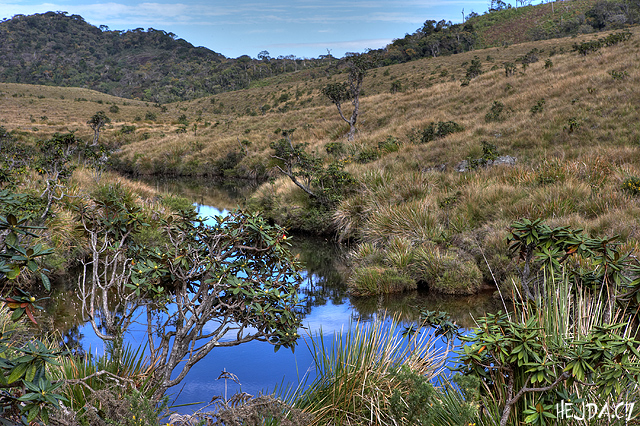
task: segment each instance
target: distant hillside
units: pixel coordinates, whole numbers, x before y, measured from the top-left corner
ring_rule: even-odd
[[[261,52],[256,59],[245,55],[233,60],[204,47],[195,47],[186,41],[162,30],[139,28],[127,31],[113,31],[105,26],[96,27],[89,24],[79,15],[69,15],[65,12],[48,12],[29,16],[17,15],[0,23],[0,82],[86,88],[121,97],[163,104],[178,101],[190,100],[220,93],[273,84],[276,80],[267,78],[285,74],[299,81],[340,73],[345,64],[328,55],[315,59],[303,59],[290,56],[271,58],[267,52]],[[379,65],[391,65],[420,59],[462,53],[485,48],[620,28],[640,22],[640,3],[622,0],[575,0],[512,8],[500,0],[494,0],[492,9],[481,15],[471,13],[461,25],[443,21],[426,20],[422,27],[375,52],[381,60]],[[304,69],[308,72],[291,74]]]
[[[623,28],[640,22],[640,3],[615,0],[582,0],[560,1],[513,8],[498,0],[492,0],[493,8],[481,15],[474,13],[467,15],[465,23],[455,24],[449,21],[428,20],[413,33],[397,39],[384,49],[384,61],[385,65],[407,62],[425,57],[434,57],[460,53],[480,49],[576,35]]]
[[[140,28],[128,31],[112,31],[103,25],[99,28],[89,24],[80,15],[69,15],[65,12],[48,12],[29,16],[17,15],[11,19],[0,22],[0,82],[19,83],[88,88],[117,96],[161,103],[198,98],[207,95],[248,87],[254,80],[315,65],[314,61],[304,60],[291,57],[271,58],[264,54],[259,60],[244,56],[233,60],[203,47],[195,47],[183,39],[178,39],[175,34],[151,28],[147,30]]]

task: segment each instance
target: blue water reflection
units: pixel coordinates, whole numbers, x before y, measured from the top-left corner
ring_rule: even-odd
[[[370,321],[386,309],[401,314],[408,322],[420,308],[437,309],[448,309],[439,298],[430,302],[418,293],[369,299],[351,299],[347,297],[342,284],[331,283],[331,277],[318,273],[302,273],[305,278],[301,293],[306,297],[305,316],[303,320],[304,329],[299,331],[302,336],[294,353],[286,348],[274,353],[274,346],[266,342],[254,341],[233,347],[215,348],[191,369],[181,384],[169,390],[172,404],[208,403],[213,397],[225,396],[225,386],[228,397],[240,391],[255,395],[283,386],[298,387],[302,382],[310,383],[315,375],[312,357],[304,340],[321,333],[325,336],[343,333],[355,320]],[[94,334],[90,325],[83,325],[80,330],[83,335],[82,347],[99,356],[104,353],[104,343]],[[134,346],[146,345],[146,331],[142,324],[134,324],[126,336],[126,341]],[[227,210],[204,205],[197,205],[198,215],[205,217],[228,214]],[[460,309],[466,313],[479,307],[477,296],[466,301],[458,296],[456,303],[462,304]],[[238,378],[239,384],[230,380],[218,379],[223,371],[232,373]],[[176,408],[177,412],[188,413],[203,406],[199,404]],[[312,255],[320,256],[320,243],[310,242]],[[440,341],[437,346],[441,348],[445,345]],[[411,310],[414,314],[406,314]]]

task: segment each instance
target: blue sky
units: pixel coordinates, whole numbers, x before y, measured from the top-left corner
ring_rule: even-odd
[[[237,57],[245,54],[255,58],[260,51],[267,50],[273,58],[282,55],[295,55],[299,57],[317,57],[330,51],[335,57],[342,57],[345,52],[361,52],[368,48],[383,47],[394,39],[416,31],[426,19],[449,20],[455,23],[462,21],[462,9],[466,15],[473,11],[480,14],[488,9],[489,0],[340,0],[208,0],[158,0],[151,2],[116,0],[105,2],[93,0],[65,0],[46,2],[39,0],[0,0],[0,19],[10,18],[16,14],[27,14],[60,11],[81,15],[86,21],[96,26],[106,25],[113,30],[124,30],[138,28],[152,28],[172,32],[196,46],[204,46],[228,57]]]

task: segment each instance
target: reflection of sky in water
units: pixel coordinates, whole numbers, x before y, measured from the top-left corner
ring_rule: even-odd
[[[229,379],[227,383],[229,396],[240,390],[256,396],[261,392],[273,391],[275,387],[288,386],[296,387],[305,376],[314,374],[311,356],[303,339],[307,339],[321,330],[324,335],[331,335],[337,333],[349,326],[353,309],[349,303],[335,305],[330,303],[322,306],[314,307],[304,319],[303,324],[304,329],[299,331],[302,336],[294,353],[284,348],[274,353],[274,346],[266,342],[255,341],[232,347],[215,348],[202,360],[193,367],[181,384],[169,390],[171,399],[175,399],[175,404],[184,404],[196,402],[208,402],[212,397],[224,395],[225,384],[223,379],[217,380],[223,370],[233,373],[238,377],[241,387]],[[100,356],[104,353],[104,342],[94,334],[91,326],[87,324],[80,330],[84,334],[83,347]],[[146,341],[146,332],[142,324],[134,324],[127,333],[126,340],[134,346],[144,345]],[[199,205],[197,209],[199,215],[207,218],[228,213],[209,206]],[[186,413],[195,409],[189,406],[177,409]],[[316,282],[319,278],[312,275],[311,282]],[[309,285],[309,279],[304,281]],[[217,324],[211,324],[212,329]]]
[[[273,391],[275,387],[289,386],[296,387],[306,377],[309,384],[315,374],[312,357],[304,340],[316,335],[321,331],[324,336],[331,336],[348,328],[357,311],[345,297],[345,303],[335,304],[331,302],[313,307],[303,320],[304,329],[299,331],[302,336],[294,353],[286,349],[282,349],[275,353],[274,346],[266,342],[255,341],[232,347],[215,348],[202,360],[193,367],[181,384],[169,390],[171,401],[176,404],[183,404],[199,402],[209,402],[214,396],[223,396],[225,391],[225,383],[224,379],[217,380],[223,370],[235,374],[242,386],[227,380],[228,397],[241,390],[255,396],[262,392]],[[104,354],[104,343],[94,334],[90,325],[86,325],[80,330],[84,334],[83,347],[95,354]],[[135,347],[146,344],[146,331],[142,324],[134,324],[125,339]],[[197,205],[198,215],[206,218],[229,213],[204,205]],[[304,279],[303,286],[315,285],[321,278],[313,274],[309,279]],[[186,414],[193,411],[200,406],[187,406],[176,409]],[[324,342],[330,344],[331,338]],[[444,343],[439,342],[439,348]]]

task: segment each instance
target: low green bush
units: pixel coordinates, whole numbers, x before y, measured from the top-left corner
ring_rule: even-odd
[[[640,194],[640,178],[636,177],[630,177],[626,179],[625,179],[623,183],[622,184],[622,189],[627,192],[628,192],[632,195],[636,196]]]
[[[446,136],[453,133],[460,132],[464,130],[463,126],[453,121],[448,121],[444,122],[441,121],[437,122],[431,122],[428,126],[423,129],[414,129],[410,132],[409,137],[410,140],[415,143],[427,143]]]

